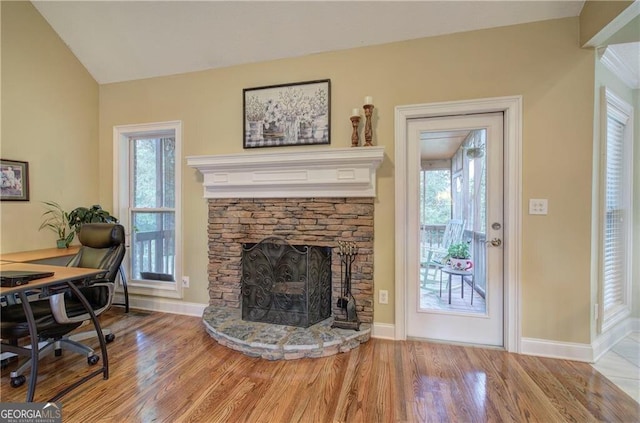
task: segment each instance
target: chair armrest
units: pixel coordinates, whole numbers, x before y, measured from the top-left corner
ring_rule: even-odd
[[[67,303],[65,300],[65,296],[62,292],[54,295],[49,298],[50,305],[52,313],[56,321],[61,324],[82,322],[90,319],[90,314],[87,312],[70,316],[67,309]],[[90,289],[102,287],[106,287],[108,290],[108,295],[106,304],[94,309],[94,313],[96,316],[100,314],[111,306],[113,300],[115,289],[115,284],[111,282],[101,282],[97,283],[93,283],[84,289]]]
[[[444,258],[448,255],[448,250],[446,249],[434,247],[425,247],[422,252],[426,252],[426,259],[422,263],[423,265],[427,265],[431,264],[436,265],[441,265]]]

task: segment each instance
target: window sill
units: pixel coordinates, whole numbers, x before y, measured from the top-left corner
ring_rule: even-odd
[[[168,282],[151,282],[139,280],[130,280],[128,283],[128,291],[130,295],[132,294],[170,298],[182,299],[182,291],[176,282],[166,283]]]

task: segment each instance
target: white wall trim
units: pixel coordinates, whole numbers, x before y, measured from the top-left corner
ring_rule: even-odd
[[[125,231],[130,235],[132,226],[129,220],[129,184],[130,180],[129,167],[129,138],[137,136],[145,135],[172,134],[175,138],[175,210],[175,246],[176,250],[174,270],[176,278],[180,280],[183,270],[183,256],[184,252],[182,234],[182,206],[182,120],[138,124],[118,125],[113,127],[113,209],[121,224],[125,227]],[[156,289],[132,278],[129,271],[129,290],[143,292],[147,295],[151,295],[182,298],[183,294],[182,284],[177,282],[170,286],[165,283],[164,288],[170,289]],[[128,253],[124,259],[123,264],[126,269],[130,269],[130,259]],[[129,235],[127,235],[127,242],[129,242]]]
[[[629,66],[612,48],[606,47],[600,61],[626,85],[631,89],[640,89],[640,80],[637,75],[637,70],[631,69]]]
[[[187,164],[203,173],[204,198],[295,198],[332,197],[376,197],[376,170],[384,159],[384,147],[358,147],[356,148],[330,148],[261,153],[246,153],[225,155],[191,156],[187,157]]]
[[[202,317],[204,311],[208,304],[202,304],[162,298],[145,296],[138,296],[130,295],[129,300],[130,308],[167,313],[184,315]],[[114,302],[120,303],[124,303],[124,297],[120,294],[117,293],[114,298]],[[121,306],[113,306],[117,308]]]
[[[374,322],[372,328],[372,337],[375,338],[382,339],[395,340],[395,325],[391,324],[382,323],[378,323]]]
[[[507,351],[520,352],[521,320],[520,295],[521,277],[521,231],[522,177],[521,173],[522,127],[522,96],[505,97],[412,105],[397,106],[395,110],[395,204],[400,205],[407,203],[406,173],[407,169],[407,121],[411,119],[496,112],[504,112],[505,203],[504,227],[505,231],[504,246],[505,258],[504,262],[505,298],[504,325],[505,334],[504,345]],[[395,333],[395,339],[406,340],[407,311],[406,301],[408,266],[407,260],[408,218],[401,208],[396,208],[395,219]]]
[[[594,363],[620,341],[631,333],[640,331],[640,318],[629,318],[606,333],[600,336],[591,344],[574,343],[532,338],[522,338],[521,351],[522,354],[547,357],[551,358],[571,360]]]
[[[593,352],[593,361],[595,362],[600,358],[621,340],[631,333],[634,332],[640,331],[640,318],[627,318],[622,322],[596,338],[592,344]]]
[[[521,354],[530,355],[553,358],[586,362],[593,362],[593,350],[590,344],[586,344],[565,342],[553,341],[544,339],[528,338],[522,338],[521,345]]]

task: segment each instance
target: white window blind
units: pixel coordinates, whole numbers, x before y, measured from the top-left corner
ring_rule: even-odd
[[[626,316],[631,310],[630,298],[631,228],[631,186],[632,182],[630,157],[632,156],[632,128],[631,124],[632,107],[605,88],[606,131],[603,148],[604,156],[603,171],[602,226],[601,265],[601,289],[602,315],[601,330],[605,330]]]

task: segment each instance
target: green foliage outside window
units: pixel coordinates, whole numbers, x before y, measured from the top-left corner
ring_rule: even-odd
[[[429,171],[422,171],[420,177],[420,189],[421,225],[445,225],[451,218],[451,191],[450,170],[431,170]]]

